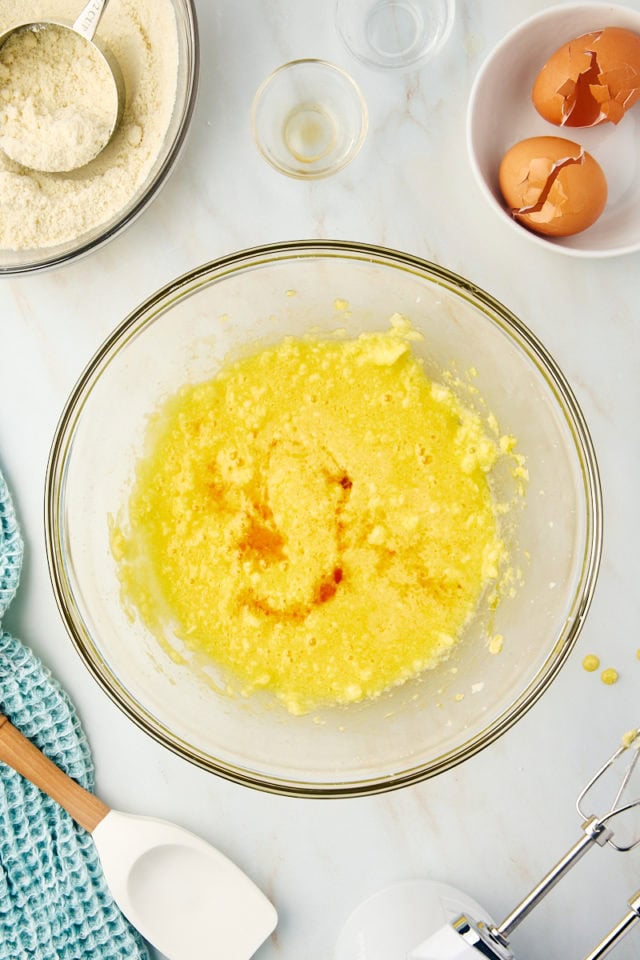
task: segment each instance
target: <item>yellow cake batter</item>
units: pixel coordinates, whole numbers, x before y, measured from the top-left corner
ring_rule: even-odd
[[[166,402],[150,426],[145,455],[138,464],[126,522],[114,530],[112,540],[126,599],[153,629],[169,620],[190,649],[211,656],[244,694],[267,687],[295,714],[323,704],[348,703],[373,696],[435,665],[448,655],[487,587],[495,582],[505,553],[487,475],[501,454],[500,439],[447,388],[429,381],[411,347],[417,335],[401,317],[393,317],[388,332],[364,334],[353,340],[291,339],[225,366],[211,382],[186,386]]]

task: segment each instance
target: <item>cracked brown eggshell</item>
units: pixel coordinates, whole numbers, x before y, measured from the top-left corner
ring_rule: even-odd
[[[564,44],[547,61],[536,78],[532,90],[532,102],[537,111],[548,121],[559,126],[578,127],[593,126],[608,121],[618,123],[627,111],[640,97],[640,35],[620,27],[609,27],[582,35]]]
[[[499,183],[502,194],[511,214],[517,221],[538,234],[561,237],[581,232],[593,224],[604,210],[607,197],[607,185],[605,175],[596,160],[575,142],[560,137],[533,137],[519,142],[510,148],[502,159],[499,170]]]

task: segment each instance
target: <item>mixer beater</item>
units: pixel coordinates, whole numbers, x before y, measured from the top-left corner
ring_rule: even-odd
[[[586,853],[595,846],[609,845],[618,852],[628,852],[640,843],[640,835],[625,839],[619,837],[633,811],[640,806],[640,795],[627,800],[631,779],[640,757],[640,733],[636,729],[625,734],[621,744],[595,774],[577,798],[576,807],[582,819],[582,836],[510,914],[500,924],[493,924],[461,914],[409,954],[410,960],[478,960],[482,957],[494,960],[516,960],[509,946],[509,936],[551,890]],[[629,910],[584,960],[602,960],[613,948],[640,919],[640,890],[628,900]],[[622,764],[621,778],[614,779],[617,786],[612,801],[603,815],[595,815],[589,811],[588,804],[592,795],[618,772]]]
[[[589,781],[577,798],[576,806],[581,819],[581,837],[501,923],[494,923],[481,905],[453,887],[426,881],[411,881],[383,890],[360,906],[347,921],[338,941],[335,960],[517,960],[509,944],[510,935],[555,886],[591,848],[608,846],[619,852],[629,852],[640,844],[640,812],[640,789],[632,788],[632,779],[636,767],[640,773],[640,731],[634,729],[624,735],[619,746]],[[640,920],[640,889],[629,898],[626,912],[584,960],[602,960]],[[592,811],[598,808],[606,811],[598,815]],[[424,939],[426,930],[436,931]]]

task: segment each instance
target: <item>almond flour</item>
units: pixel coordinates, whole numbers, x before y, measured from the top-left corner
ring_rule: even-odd
[[[117,114],[118,102],[117,87],[107,64],[98,49],[73,30],[53,25],[42,28],[18,30],[0,47],[0,149],[11,159],[31,169],[53,172],[68,171],[85,166],[107,145]]]
[[[65,174],[41,173],[21,165],[0,151],[0,247],[13,250],[46,248],[74,241],[115,219],[134,199],[145,182],[160,153],[175,103],[178,62],[178,44],[175,14],[170,0],[112,0],[100,25],[99,35],[118,61],[125,81],[126,99],[122,121],[111,142],[97,158],[81,170]],[[78,0],[2,0],[0,7],[0,33],[20,24],[45,20],[73,21],[78,11]],[[11,93],[0,70],[0,97],[7,106]]]

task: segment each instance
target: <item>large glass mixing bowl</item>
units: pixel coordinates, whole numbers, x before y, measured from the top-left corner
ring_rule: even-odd
[[[163,287],[121,323],[90,362],[66,405],[53,444],[47,478],[46,523],[50,569],[57,600],[72,640],[89,670],[125,713],[156,739],[187,759],[227,778],[265,790],[294,795],[333,797],[381,792],[432,776],[479,752],[515,723],[547,688],[575,644],[592,597],[601,553],[601,495],[596,461],[585,421],[568,384],[552,358],[528,328],[496,300],[452,272],[403,253],[355,243],[310,241],[278,244],[237,253],[201,267]],[[403,313],[425,336],[416,346],[428,373],[437,380],[444,370],[475,370],[474,386],[505,432],[515,435],[531,476],[523,508],[515,510],[506,531],[514,563],[522,567],[524,582],[498,607],[489,631],[505,638],[501,653],[491,652],[482,615],[472,621],[447,663],[373,700],[293,717],[263,693],[244,699],[216,691],[199,667],[175,664],[141,622],[130,622],[121,605],[116,566],[109,547],[108,518],[126,504],[148,417],[163,398],[185,383],[211,378],[229,352],[307,332],[383,330],[393,312]],[[496,479],[498,498],[508,495],[511,471]]]

